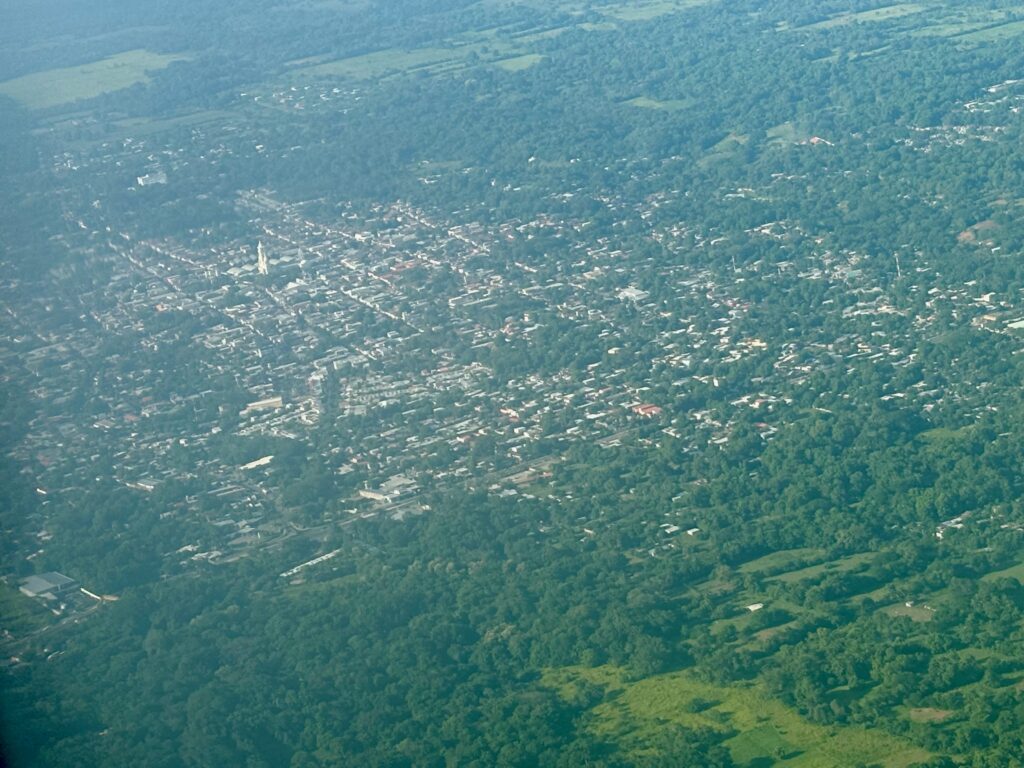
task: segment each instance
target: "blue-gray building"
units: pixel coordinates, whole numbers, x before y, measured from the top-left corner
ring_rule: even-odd
[[[22,582],[19,588],[22,593],[30,597],[38,597],[51,598],[68,591],[75,589],[78,585],[73,579],[57,572],[50,572],[31,576]]]

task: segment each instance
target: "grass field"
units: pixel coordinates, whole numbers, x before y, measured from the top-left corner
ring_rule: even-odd
[[[586,681],[606,687],[607,700],[592,710],[594,730],[629,749],[630,744],[640,745],[668,721],[692,728],[703,727],[722,732],[729,729],[739,732],[724,742],[739,765],[763,764],[799,768],[851,768],[859,764],[875,764],[889,768],[901,768],[929,759],[929,753],[885,733],[853,726],[826,727],[813,724],[788,707],[768,696],[757,686],[717,686],[699,681],[686,672],[667,673],[633,683],[624,682],[621,670],[610,667],[589,668],[572,667],[548,670],[542,683],[557,690],[568,699],[575,698],[578,682]],[[705,707],[692,706],[698,699],[711,704]]]
[[[361,79],[375,78],[394,72],[410,71],[446,62],[462,61],[471,51],[467,48],[448,48],[426,47],[412,50],[390,49],[353,57],[331,61],[300,69],[304,73],[315,76],[340,76]]]
[[[926,10],[927,6],[915,3],[902,3],[861,12],[840,14],[829,19],[800,27],[791,28],[802,30],[826,29],[856,23],[886,21],[918,13]]]
[[[525,54],[514,57],[497,61],[497,66],[508,71],[519,71],[527,69],[537,64],[545,58],[542,54]]]
[[[841,559],[786,572],[771,578],[784,583],[792,583],[813,578],[817,579],[826,574],[843,573],[851,571],[868,562],[874,557],[874,553],[858,553]]]
[[[911,34],[915,36],[934,37],[953,37],[967,33],[990,25],[988,22],[970,22],[944,21],[937,24],[929,25],[913,31]]]
[[[372,7],[370,0],[310,0],[305,5],[310,8],[316,10],[320,10],[335,11],[341,13],[352,13]]]
[[[940,723],[948,719],[956,713],[951,710],[946,710],[928,707],[920,707],[918,708],[912,708],[907,711],[907,715],[911,721],[921,723]]]
[[[650,0],[646,2],[616,3],[602,7],[598,6],[596,10],[605,15],[624,21],[646,21],[660,16],[689,8],[707,4],[714,0]]]
[[[644,96],[638,96],[624,102],[625,104],[639,108],[672,111],[681,110],[690,105],[690,102],[683,100],[659,100]]]
[[[880,609],[884,614],[894,617],[907,617],[916,622],[930,622],[934,617],[934,610],[916,605],[910,606],[900,603]]]
[[[807,138],[806,135],[797,130],[795,126],[790,122],[786,122],[767,129],[766,134],[770,143],[788,144],[797,142]]]
[[[74,67],[55,69],[35,73],[0,83],[0,93],[16,100],[32,110],[68,104],[126,88],[137,83],[149,81],[149,72],[164,68],[174,61],[187,59],[187,56],[159,54],[140,49],[125,52],[102,60]]]
[[[1007,23],[995,25],[956,35],[955,39],[959,42],[976,43],[981,43],[1000,40],[1024,34],[1024,21],[1015,21]]]
[[[290,61],[286,65],[294,76],[337,77],[366,80],[404,74],[419,74],[440,75],[482,65],[495,65],[507,71],[520,71],[536,65],[544,59],[545,55],[529,50],[532,44],[555,38],[573,29],[588,31],[606,31],[616,29],[610,21],[553,26],[539,26],[524,30],[514,31],[507,27],[493,27],[465,32],[453,36],[439,45],[410,49],[393,48],[341,59],[332,59],[322,56],[307,57]]]
[[[935,428],[924,431],[919,434],[916,439],[928,442],[946,441],[953,440],[962,440],[969,437],[974,428],[972,424],[958,429],[940,428]]]
[[[989,573],[982,577],[982,581],[991,581],[1002,578],[1013,578],[1024,585],[1024,563],[1020,563],[1005,569]]]
[[[812,548],[798,548],[796,549],[781,550],[745,563],[738,567],[738,572],[745,573],[778,574],[815,562],[825,555],[824,550]]]
[[[765,756],[786,755],[797,751],[793,744],[786,739],[774,725],[764,725],[742,733],[730,739],[726,743],[734,760],[741,764],[748,764]]]
[[[808,612],[801,606],[788,601],[752,593],[747,593],[735,599],[735,614],[724,618],[715,619],[709,626],[709,631],[712,636],[718,637],[726,628],[730,626],[741,632],[746,631],[751,623],[759,616],[758,612],[749,611],[745,606],[758,602],[764,603],[764,610],[772,610],[781,609],[792,615],[799,616],[804,615]],[[771,638],[772,634],[781,630],[783,626],[796,624],[798,620],[793,620],[759,631],[745,645],[752,648]]]
[[[574,27],[566,25],[552,28],[540,29],[539,31],[531,30],[510,36],[516,43],[525,44],[555,38]]]
[[[710,151],[712,154],[721,153],[728,153],[734,150],[740,146],[746,145],[749,140],[749,136],[745,134],[740,134],[732,132],[712,147]]]
[[[0,581],[0,633],[9,632],[15,637],[19,637],[52,623],[53,616],[47,609],[37,602],[23,595],[15,588]]]
[[[1024,23],[1019,17],[1022,7],[987,8],[982,6],[959,6],[937,3],[919,3],[909,2],[894,4],[866,11],[841,13],[824,20],[801,26],[794,26],[786,22],[778,23],[776,31],[793,31],[825,30],[860,23],[885,22],[921,14],[906,25],[902,25],[900,32],[917,37],[943,37],[952,39],[966,47],[1015,37],[1024,34]],[[835,55],[824,57],[821,61],[835,60]]]
[[[515,72],[534,66],[544,59],[545,55],[529,50],[532,44],[553,39],[573,29],[595,32],[616,30],[616,22],[642,21],[711,2],[715,0],[642,0],[638,2],[613,2],[592,6],[571,2],[560,2],[553,4],[565,12],[580,13],[588,9],[607,18],[603,20],[556,26],[541,26],[513,32],[509,27],[497,27],[459,33],[439,45],[410,49],[395,48],[334,60],[318,56],[296,59],[285,63],[293,76],[338,77],[367,80],[403,74],[440,75],[482,65],[495,65],[505,70]],[[687,103],[672,101],[659,102],[652,99],[633,105],[657,109],[682,109]],[[504,2],[497,1],[486,4],[503,7]]]
[[[738,149],[747,144],[749,140],[749,136],[742,134],[731,133],[708,150],[704,156],[699,159],[697,163],[699,167],[706,168],[715,163],[732,157]]]
[[[637,0],[633,2],[618,0],[591,2],[587,0],[557,0],[545,2],[541,0],[480,0],[479,4],[492,7],[505,7],[523,5],[552,10],[557,9],[563,13],[576,14],[590,12],[624,21],[644,21],[691,7],[709,4],[717,0]]]
[[[225,120],[234,117],[234,113],[222,110],[204,110],[175,117],[162,119],[134,118],[113,121],[117,136],[129,137],[140,137],[154,134],[177,127],[188,126],[196,126]]]
[[[488,29],[452,38],[449,45],[418,48],[409,50],[394,48],[342,59],[324,61],[318,58],[293,61],[289,65],[293,74],[301,76],[326,77],[341,77],[366,80],[396,75],[419,73],[438,75],[482,64],[493,64],[509,71],[519,71],[535,65],[543,59],[544,55],[531,53],[523,50],[528,38],[501,37],[496,29]],[[548,29],[535,34],[548,37],[557,31]]]

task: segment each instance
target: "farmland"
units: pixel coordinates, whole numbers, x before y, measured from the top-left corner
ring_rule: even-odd
[[[774,761],[768,764],[798,768],[849,768],[862,764],[876,764],[890,768],[904,768],[929,758],[928,752],[895,738],[854,726],[824,727],[809,722],[790,709],[766,696],[757,686],[722,686],[703,682],[686,673],[673,673],[655,676],[636,682],[627,681],[622,671],[612,667],[555,669],[546,672],[542,680],[570,700],[577,696],[580,684],[598,685],[604,689],[606,701],[592,709],[591,727],[600,735],[629,744],[642,753],[644,743],[655,740],[657,733],[671,722],[692,729],[704,728],[728,735],[723,742],[738,765],[759,765],[761,761]]]
[[[188,56],[181,54],[160,54],[140,49],[129,51],[97,61],[79,66],[48,70],[0,82],[0,94],[13,98],[31,109],[40,109],[66,105],[123,89],[138,83],[148,82],[150,73],[164,68],[176,61],[186,60]]]

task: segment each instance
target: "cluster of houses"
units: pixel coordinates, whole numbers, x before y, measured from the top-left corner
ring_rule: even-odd
[[[915,360],[919,338],[949,308],[973,327],[1009,332],[1020,315],[1012,298],[982,292],[972,285],[947,286],[918,259],[911,278],[921,282],[925,313],[912,317],[871,277],[872,256],[830,247],[828,240],[789,220],[767,221],[741,234],[776,255],[738,264],[729,234],[666,214],[686,192],[674,188],[632,202],[604,193],[594,198],[605,220],[557,212],[587,189],[576,187],[548,197],[552,212],[482,223],[469,211],[431,212],[401,200],[360,207],[345,202],[326,215],[324,201],[288,202],[267,188],[243,191],[235,203],[243,227],[222,231],[207,229],[154,238],[105,220],[101,207],[88,205],[67,214],[74,225],[60,239],[85,269],[104,275],[68,303],[25,288],[16,277],[0,277],[0,299],[8,309],[8,338],[0,340],[0,364],[40,408],[11,455],[33,474],[43,514],[96,478],[98,464],[110,465],[116,481],[147,494],[171,481],[184,480],[205,489],[157,515],[203,514],[223,535],[211,542],[181,541],[171,551],[193,560],[212,560],[287,533],[274,492],[278,463],[270,450],[241,461],[220,454],[225,439],[309,441],[316,433],[328,466],[342,478],[357,472],[360,479],[344,506],[355,509],[395,506],[428,487],[485,476],[498,493],[512,493],[516,484],[492,481],[583,442],[613,449],[628,435],[677,441],[680,451],[728,445],[739,420],[752,424],[765,441],[786,424],[799,392],[824,371],[851,372],[861,365],[908,366]],[[136,193],[147,194],[185,168],[185,149],[128,140],[53,159],[61,175],[134,163]],[[787,290],[803,281],[825,282],[829,298],[813,309],[835,323],[817,330],[793,329],[793,338],[758,326],[750,286]],[[722,189],[720,204],[766,199],[808,183],[800,175],[775,174],[765,188]],[[956,382],[881,392],[928,410],[940,406]],[[1017,108],[1015,84],[1003,84],[965,110]],[[574,329],[560,338],[589,340],[587,363],[578,365],[574,348],[549,348],[551,326]],[[222,141],[195,127],[191,141],[214,154]],[[56,282],[75,282],[82,266],[63,265],[49,275]],[[970,236],[984,244],[987,230],[979,224]],[[502,366],[505,355],[516,355],[517,367]],[[731,373],[756,369],[748,379]]]

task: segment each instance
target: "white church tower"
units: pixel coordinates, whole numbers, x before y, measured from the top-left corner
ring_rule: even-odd
[[[259,241],[257,248],[257,270],[260,275],[268,275],[268,262],[266,253],[262,241]]]

